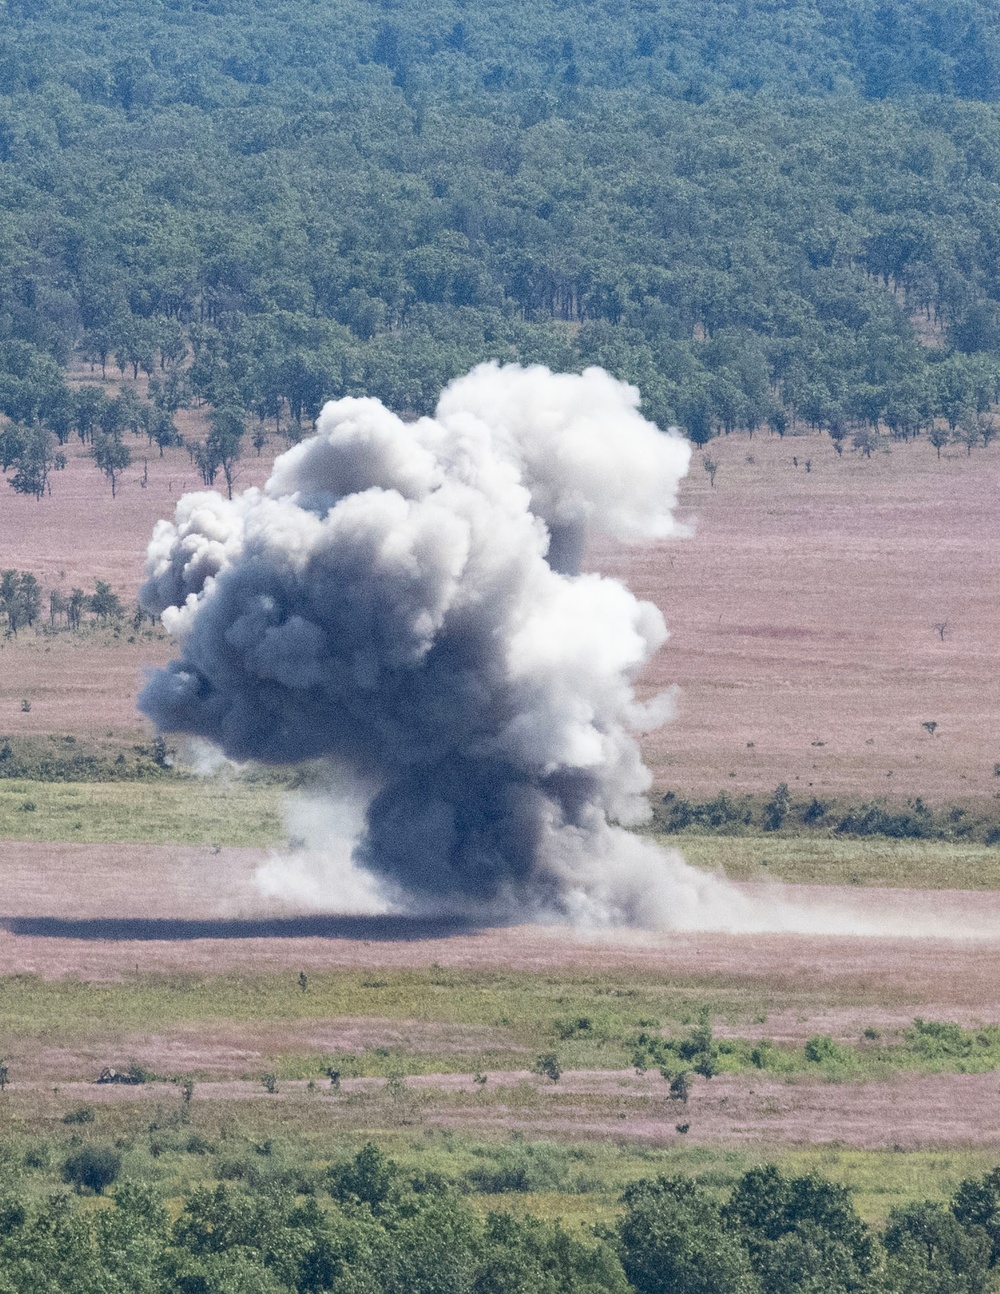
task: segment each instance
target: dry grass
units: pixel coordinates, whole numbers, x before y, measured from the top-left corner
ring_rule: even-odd
[[[759,435],[713,441],[712,454],[721,464],[713,490],[697,458],[682,493],[682,510],[696,530],[692,538],[626,552],[601,551],[597,560],[664,608],[673,635],[644,680],[649,688],[677,681],[683,688],[678,719],[643,743],[659,785],[702,795],[727,790],[768,791],[785,780],[797,795],[827,792],[857,797],[922,795],[934,803],[998,794],[1000,693],[989,681],[1000,633],[1000,607],[993,596],[1000,574],[1000,551],[990,542],[1000,484],[1000,445],[972,454],[950,449],[939,462],[926,442],[899,446],[868,461],[849,454],[838,460],[828,436],[772,437]],[[140,488],[141,463],[129,471],[120,497],[113,501],[102,477],[78,448],[43,502],[8,495],[0,522],[4,564],[35,571],[46,585],[92,587],[95,577],[132,599],[141,579],[144,551],[155,520],[170,515],[178,494],[201,486],[183,450],[149,458],[149,485]],[[0,731],[54,732],[130,731],[140,723],[132,701],[143,667],[162,664],[171,651],[167,642],[127,643],[124,636],[105,649],[92,641],[4,645]],[[240,486],[261,482],[278,445],[271,444],[260,459],[246,459]],[[940,725],[932,738],[921,725],[933,720]],[[19,711],[23,697],[33,700],[30,714]],[[948,622],[943,642],[933,626]]]
[[[996,642],[1000,641],[1000,551],[992,542],[1000,484],[1000,446],[972,454],[950,449],[939,463],[927,442],[895,446],[869,460],[848,453],[840,460],[826,435],[780,439],[761,434],[713,441],[710,455],[721,464],[712,490],[697,453],[681,502],[696,531],[688,540],[601,555],[602,564],[664,609],[672,636],[646,677],[649,687],[678,682],[682,690],[678,719],[643,742],[659,786],[708,795],[720,789],[766,791],[786,780],[794,794],[921,795],[934,802],[1000,792],[994,773],[1000,724],[1000,691],[995,685]],[[921,725],[927,720],[940,724],[933,739]],[[943,642],[933,626],[948,622]]]

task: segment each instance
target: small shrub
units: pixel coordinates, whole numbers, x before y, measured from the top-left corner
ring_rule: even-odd
[[[557,1082],[561,1077],[562,1071],[555,1052],[542,1053],[537,1057],[533,1066],[533,1072],[549,1079],[553,1082]]]
[[[63,1179],[77,1189],[88,1189],[99,1195],[118,1178],[121,1166],[121,1155],[111,1147],[87,1146],[67,1158],[63,1168]]]
[[[275,1073],[267,1073],[262,1076],[261,1081],[266,1091],[270,1094],[276,1094],[278,1090],[277,1079]]]
[[[688,1072],[683,1070],[671,1075],[668,1070],[661,1071],[664,1078],[669,1081],[669,1091],[670,1099],[679,1101],[686,1105],[688,1100],[690,1089],[690,1078]]]
[[[72,1125],[81,1125],[93,1123],[95,1117],[93,1107],[86,1105],[81,1105],[63,1115],[62,1123]]]
[[[45,1170],[51,1167],[51,1152],[48,1143],[41,1143],[29,1148],[24,1155],[24,1166],[29,1169]]]
[[[850,1054],[847,1049],[837,1043],[828,1035],[815,1035],[807,1040],[804,1047],[805,1060],[813,1064],[836,1063],[845,1061]]]

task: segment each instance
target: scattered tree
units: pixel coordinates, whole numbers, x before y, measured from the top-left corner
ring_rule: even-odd
[[[92,455],[98,468],[111,483],[112,497],[116,497],[116,489],[119,476],[131,463],[132,457],[129,447],[123,443],[119,436],[101,431],[93,437]]]
[[[63,1180],[79,1189],[87,1189],[98,1195],[103,1194],[104,1190],[116,1180],[121,1168],[121,1155],[111,1147],[101,1146],[86,1146],[67,1158],[63,1170]]]

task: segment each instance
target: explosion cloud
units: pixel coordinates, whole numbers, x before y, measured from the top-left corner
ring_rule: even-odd
[[[315,436],[280,456],[266,485],[228,500],[211,491],[187,495],[153,533],[142,601],[180,641],[180,659],[150,677],[139,703],[161,730],[203,737],[233,759],[285,763],[319,758],[328,762],[331,788],[350,788],[349,854],[381,902],[413,911],[465,913],[493,917],[564,915],[606,921],[673,920],[708,882],[624,829],[644,819],[650,778],[631,732],[659,725],[670,713],[670,696],[639,704],[632,682],[667,636],[662,615],[615,580],[581,570],[588,536],[600,532],[631,543],[679,534],[673,511],[691,449],[679,435],[661,432],[638,413],[639,393],[594,367],[578,376],[489,363],[447,386],[433,417],[406,424],[375,399],[344,399],[325,405]],[[327,906],[337,908],[342,867],[331,874]]]

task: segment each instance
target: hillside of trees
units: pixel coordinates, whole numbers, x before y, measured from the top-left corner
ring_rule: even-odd
[[[785,0],[520,6],[481,0],[432,4],[240,0],[7,0],[0,40],[0,409],[13,428],[3,463],[25,492],[43,493],[59,464],[47,432],[61,443],[75,426],[111,482],[124,459],[121,426],[95,429],[64,382],[71,359],[153,380],[153,436],[171,436],[170,413],[189,401],[210,405],[231,451],[244,429],[270,424],[296,438],[328,397],[369,392],[406,415],[429,411],[445,381],[483,358],[519,359],[571,370],[596,362],[642,389],[648,414],[664,426],[677,421],[697,442],[737,428],[823,426],[839,439],[862,426],[910,437],[935,423],[975,437],[1000,388],[1000,13],[977,0],[944,8],[927,0]]]

